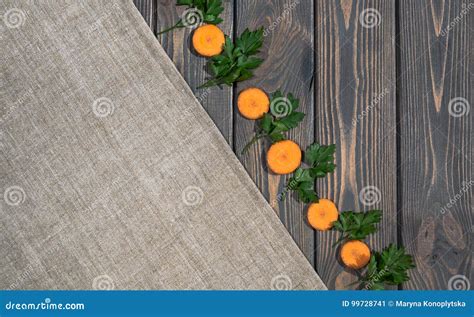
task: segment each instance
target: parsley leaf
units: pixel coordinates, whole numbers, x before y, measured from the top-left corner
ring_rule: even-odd
[[[360,286],[366,289],[375,290],[385,289],[385,285],[398,285],[409,280],[407,271],[415,267],[412,256],[405,253],[405,249],[402,247],[398,247],[392,244],[391,244],[381,252],[373,252],[366,272],[360,281],[361,285]]]
[[[219,15],[224,11],[224,7],[222,5],[222,0],[177,0],[176,6],[187,6],[188,8],[184,11],[183,15],[174,26],[168,28],[158,33],[157,35],[163,34],[176,28],[182,28],[187,26],[201,23],[212,24],[216,25],[222,22],[223,20]],[[197,13],[191,11],[189,10],[193,9],[197,10]],[[187,17],[187,10],[189,15]],[[189,21],[185,20],[189,19]]]
[[[336,165],[333,163],[334,159],[334,155],[336,150],[335,144],[330,145],[326,146],[315,143],[310,145],[305,152],[304,160],[307,164],[311,166],[311,175],[317,178],[325,177],[327,173],[332,173],[335,169]]]
[[[263,118],[258,121],[258,130],[255,136],[245,146],[242,151],[242,155],[248,150],[250,146],[260,139],[268,136],[272,142],[277,142],[285,139],[284,133],[297,126],[304,118],[305,114],[301,112],[295,111],[299,106],[299,99],[295,98],[290,92],[285,98],[279,89],[270,96],[270,113],[266,113]]]
[[[336,149],[334,144],[330,145],[321,145],[317,143],[314,143],[308,147],[305,152],[303,161],[310,167],[308,168],[300,168],[295,172],[294,176],[290,178],[286,186],[286,190],[293,190],[297,192],[300,200],[305,203],[316,202],[320,199],[315,189],[315,182],[317,178],[321,178],[334,171],[336,166],[333,162],[334,160],[334,154]],[[296,176],[301,175],[301,178]]]
[[[376,225],[380,222],[382,215],[380,210],[369,210],[371,211],[363,212],[346,211],[340,213],[338,220],[333,223],[333,230],[340,231],[343,235],[336,241],[335,245],[345,240],[361,240],[365,239],[368,235],[373,233],[377,231]]]
[[[253,77],[252,70],[256,69],[263,61],[263,59],[251,56],[258,53],[263,43],[263,27],[262,27],[254,31],[245,30],[240,37],[236,39],[234,44],[230,38],[226,36],[223,52],[219,55],[212,57],[208,64],[210,70],[213,77],[214,78],[197,88],[202,88],[225,84],[231,87],[234,82],[242,81]]]
[[[291,190],[296,191],[300,200],[306,203],[316,201],[319,199],[318,195],[315,190],[314,186],[315,182],[314,178],[310,174],[310,169],[304,169],[300,167],[295,171],[294,176],[289,179],[287,184],[286,191]]]

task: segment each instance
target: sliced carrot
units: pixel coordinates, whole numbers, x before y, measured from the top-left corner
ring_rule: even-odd
[[[267,153],[267,164],[271,171],[277,174],[288,174],[293,172],[300,166],[302,154],[299,145],[294,142],[290,140],[285,140],[274,143],[269,149]]]
[[[270,101],[268,95],[262,90],[258,88],[252,87],[246,89],[241,92],[238,97],[237,104],[239,111],[245,118],[254,120],[261,118],[264,114],[268,112],[270,108]]]
[[[333,226],[333,222],[337,221],[339,214],[338,210],[335,204],[331,200],[327,199],[319,199],[318,203],[313,203],[309,206],[308,211],[308,221],[311,226],[315,229],[323,231],[329,230]]]
[[[194,31],[192,39],[193,46],[196,52],[203,56],[207,57],[211,57],[217,55],[221,53],[225,42],[225,38],[224,34],[221,29],[214,25],[209,24],[201,26]]]
[[[367,265],[370,259],[371,255],[370,249],[364,242],[357,240],[353,240],[347,242],[341,247],[340,254],[343,263],[346,266],[353,269],[360,269]]]

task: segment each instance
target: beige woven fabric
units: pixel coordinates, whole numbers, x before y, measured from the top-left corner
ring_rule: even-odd
[[[0,289],[267,289],[272,288],[321,289],[325,287],[242,167],[217,129],[195,98],[131,2],[125,1],[0,1],[1,24],[0,55],[1,154]]]

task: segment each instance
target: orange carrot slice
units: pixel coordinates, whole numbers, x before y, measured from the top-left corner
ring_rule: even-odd
[[[270,107],[270,102],[269,98],[265,92],[258,88],[252,87],[244,90],[240,93],[238,97],[237,104],[239,111],[245,118],[254,120],[261,118],[264,114],[268,112]]]
[[[371,255],[370,249],[364,242],[357,240],[353,240],[345,243],[341,248],[340,253],[341,259],[345,266],[354,269],[360,269],[367,265],[370,259]]]
[[[285,140],[274,143],[269,149],[267,153],[267,164],[271,171],[277,174],[288,174],[293,172],[300,166],[302,154],[299,145],[294,142],[290,140]]]
[[[308,222],[313,228],[317,230],[324,231],[328,230],[333,227],[333,222],[337,221],[339,214],[338,210],[335,204],[331,200],[327,199],[319,199],[318,203],[313,203],[309,206],[308,211]]]
[[[225,38],[224,34],[217,26],[210,24],[201,26],[194,31],[192,39],[193,46],[196,52],[201,55],[207,57],[211,57],[217,55],[221,53],[225,42]]]

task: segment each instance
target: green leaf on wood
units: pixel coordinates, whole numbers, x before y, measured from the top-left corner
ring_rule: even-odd
[[[224,84],[230,86],[235,82],[243,81],[252,77],[254,69],[261,65],[263,59],[252,56],[258,53],[263,43],[263,27],[253,31],[246,30],[233,42],[227,35],[226,37],[223,52],[219,55],[212,57],[208,64],[210,70],[213,78],[197,88],[209,87]]]
[[[270,105],[271,111],[267,113],[257,122],[258,130],[255,136],[247,144],[242,151],[242,154],[246,152],[251,145],[259,139],[267,137],[272,141],[272,143],[284,140],[286,139],[284,133],[298,126],[298,124],[304,119],[305,114],[301,112],[295,111],[299,106],[299,100],[290,93],[287,97],[283,97],[283,94],[279,90],[270,95]],[[280,109],[281,111],[277,112],[276,108]]]
[[[333,230],[341,232],[341,236],[335,244],[337,244],[345,240],[361,240],[365,239],[368,235],[373,233],[377,231],[376,225],[380,222],[382,215],[381,210],[369,210],[371,211],[363,212],[345,211],[340,213],[338,220],[333,223]]]
[[[360,281],[361,282],[360,287],[371,290],[378,290],[385,289],[385,285],[398,285],[409,280],[408,270],[415,267],[412,256],[406,253],[404,247],[398,247],[393,244],[391,244],[381,252],[373,252],[365,274]]]

